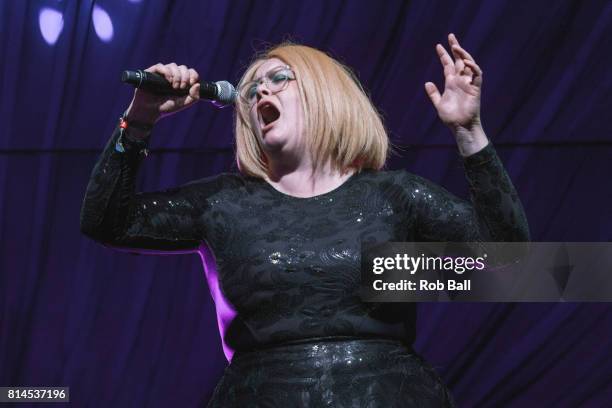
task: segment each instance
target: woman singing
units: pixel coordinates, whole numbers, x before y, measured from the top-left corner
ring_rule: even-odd
[[[94,168],[82,207],[81,226],[83,233],[104,244],[136,250],[154,250],[201,253],[215,304],[225,351],[231,361],[207,406],[217,407],[273,406],[278,407],[437,407],[454,405],[450,394],[433,369],[410,349],[415,336],[416,310],[415,303],[366,303],[360,300],[360,244],[393,241],[528,241],[528,226],[515,190],[480,122],[481,69],[452,34],[448,36],[453,59],[442,45],[435,46],[444,70],[445,86],[442,95],[431,81],[424,86],[442,122],[453,131],[471,190],[471,202],[462,201],[437,185],[404,170],[382,171],[388,152],[388,137],[376,110],[351,71],[325,53],[305,46],[282,44],[257,57],[244,74],[239,84],[235,122],[237,173],[224,173],[161,192],[134,193],[134,181],[154,122],[198,102],[198,73],[184,66],[156,64],[147,70],[162,75],[176,87],[190,88],[189,96],[156,96],[139,90]]]

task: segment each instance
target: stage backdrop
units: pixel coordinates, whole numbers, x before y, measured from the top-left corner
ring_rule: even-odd
[[[442,70],[434,48],[452,31],[484,70],[482,112],[484,127],[508,169],[526,209],[534,241],[609,241],[612,237],[612,168],[611,71],[612,5],[609,1],[328,1],[236,1],[70,0],[12,1],[0,1],[0,215],[0,386],[70,386],[72,406],[113,407],[194,406],[208,399],[225,366],[214,310],[198,256],[135,256],[106,249],[79,234],[79,212],[89,173],[120,115],[129,104],[133,90],[120,83],[120,71],[174,61],[195,68],[203,79],[237,81],[256,49],[288,39],[321,48],[355,69],[385,120],[393,142],[402,149],[389,163],[390,169],[403,168],[426,177],[467,198],[467,188],[452,134],[440,123],[423,87],[428,79],[442,87]],[[460,406],[603,406],[612,399],[612,308],[606,304],[422,304],[419,310],[417,350],[431,361],[451,387]],[[144,163],[139,179],[139,190],[159,190],[233,168],[233,111],[202,104],[164,120],[154,129],[153,152]]]

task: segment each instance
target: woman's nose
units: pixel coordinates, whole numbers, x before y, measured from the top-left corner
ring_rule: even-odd
[[[268,96],[272,95],[271,94],[270,90],[269,90],[266,82],[264,81],[263,81],[258,85],[257,90],[257,94],[261,97],[265,95]]]

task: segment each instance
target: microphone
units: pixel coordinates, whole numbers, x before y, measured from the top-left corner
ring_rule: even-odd
[[[133,70],[124,70],[121,77],[122,82],[132,85],[136,88],[160,95],[172,95],[183,96],[189,94],[189,88],[181,89],[174,89],[171,84],[161,75],[141,70],[131,71]],[[234,103],[237,96],[237,92],[232,84],[227,81],[208,82],[204,81],[200,81],[200,97],[211,101],[216,106],[221,108]]]

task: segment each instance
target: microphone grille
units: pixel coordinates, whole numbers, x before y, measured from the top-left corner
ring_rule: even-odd
[[[227,81],[217,81],[216,84],[218,89],[218,93],[217,100],[224,105],[229,105],[235,102],[237,96],[237,92],[235,88],[232,84]]]

